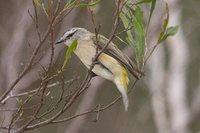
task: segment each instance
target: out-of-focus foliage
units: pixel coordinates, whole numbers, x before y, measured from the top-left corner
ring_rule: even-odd
[[[130,45],[134,48],[136,56],[136,61],[138,65],[138,66],[142,67],[143,65],[144,60],[145,56],[144,56],[146,48],[145,49],[146,43],[146,39],[150,22],[152,17],[153,12],[155,8],[156,2],[155,0],[149,0],[147,1],[143,1],[136,3],[134,6],[127,3],[123,11],[120,15],[122,21],[126,31],[127,35],[126,41]],[[158,41],[156,45],[167,39],[167,37],[174,35],[175,35],[178,29],[178,26],[174,26],[168,27],[169,16],[169,12],[168,5],[166,2],[166,18],[163,22],[163,28],[158,37]],[[144,25],[144,15],[143,17],[144,11],[140,8],[142,7],[140,6],[144,4],[150,4],[151,6],[149,13],[149,17],[148,20],[146,28]],[[150,49],[148,52],[152,53],[154,50]],[[125,41],[120,38],[119,39],[123,42],[125,42]],[[152,54],[148,55],[151,56],[151,55]]]

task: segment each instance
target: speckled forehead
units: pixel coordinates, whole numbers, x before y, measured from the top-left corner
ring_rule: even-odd
[[[80,31],[84,31],[85,29],[79,27],[75,27],[68,30],[68,32],[72,33],[78,31],[79,30]]]
[[[71,28],[69,31],[69,33],[72,33],[76,31],[78,29],[76,28]]]

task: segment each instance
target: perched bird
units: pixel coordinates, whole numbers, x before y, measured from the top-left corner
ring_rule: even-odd
[[[127,56],[121,51],[118,48],[115,44],[111,42],[108,46],[103,53],[101,53],[96,62],[92,70],[93,73],[106,79],[114,82],[120,92],[122,96],[124,105],[125,107],[125,111],[127,111],[128,107],[128,99],[127,92],[129,80],[128,73],[128,69],[132,75],[136,78],[139,79],[139,74],[141,74],[140,70],[138,70],[134,64],[128,56]],[[102,50],[108,42],[109,40],[105,37],[101,35],[98,35],[98,39],[96,39],[96,35],[83,28],[76,27],[70,29],[64,33],[64,35],[55,43],[58,44],[64,42],[65,45],[70,46],[74,40],[77,40],[77,46],[74,52],[84,65],[89,69],[90,69],[93,60],[96,54],[96,52],[98,48],[98,52]]]

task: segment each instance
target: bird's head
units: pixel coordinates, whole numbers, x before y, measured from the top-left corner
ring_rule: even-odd
[[[90,32],[83,28],[75,27],[73,28],[72,28],[66,31],[63,35],[56,43],[56,44],[60,44],[60,43],[64,42],[65,45],[69,46],[74,40],[79,39],[86,37],[87,37],[87,36]]]

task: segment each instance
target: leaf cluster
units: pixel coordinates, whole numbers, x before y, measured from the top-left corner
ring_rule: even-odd
[[[156,4],[156,0],[143,0],[134,4],[126,3],[124,7],[122,12],[120,13],[120,17],[122,21],[124,27],[126,31],[127,36],[125,41],[122,39],[118,37],[120,40],[133,47],[135,52],[136,57],[136,62],[138,66],[138,67],[142,68],[144,65],[146,61],[150,57],[154,50],[155,49],[149,49],[147,50],[146,42],[146,38],[148,33],[148,29],[155,9]],[[165,3],[166,11],[166,17],[162,23],[163,23],[162,29],[158,37],[156,46],[167,39],[170,35],[171,36],[175,35],[178,30],[178,26],[168,26],[169,16],[169,12],[168,5],[169,4]],[[149,17],[146,26],[144,24],[144,12],[141,7],[142,7],[143,4],[147,4],[150,6]],[[148,53],[146,56],[145,53]]]

